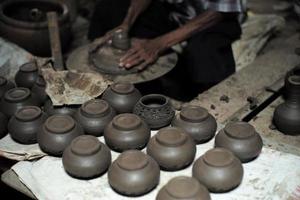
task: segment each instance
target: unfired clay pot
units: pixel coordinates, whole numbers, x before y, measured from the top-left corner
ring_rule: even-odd
[[[221,148],[215,148],[208,151],[198,159],[196,161],[193,166],[193,170],[192,171],[193,177],[197,179],[200,183],[207,187],[209,191],[218,193],[221,192],[226,192],[231,190],[238,186],[241,182],[243,177],[243,167],[240,161],[231,151]]]
[[[41,149],[50,155],[57,156],[61,156],[66,147],[70,144],[72,140],[78,136],[82,135],[85,133],[84,132],[80,125],[71,117],[67,115],[53,115],[48,118],[43,125],[39,131],[37,135],[37,140]]]
[[[211,114],[210,115],[206,109],[199,106],[187,106],[183,108],[182,109],[180,113],[176,115],[172,122],[172,126],[179,127],[192,136],[196,143],[203,143],[208,141],[213,138],[217,129],[217,124],[215,119]]]
[[[195,178],[191,177],[184,176],[180,176],[172,179],[163,187],[160,190],[157,195],[156,200],[207,200],[211,200],[210,195],[206,187],[199,183]]]
[[[39,76],[33,86],[31,90],[34,94],[35,93],[41,105],[43,105],[49,98],[45,90],[46,90],[46,83],[43,77],[41,76]]]
[[[152,137],[147,146],[147,154],[154,158],[163,170],[168,170],[172,171],[181,169],[187,166],[192,163],[195,157],[196,151],[196,146],[192,138],[186,133],[182,129],[173,127],[168,127],[160,130],[156,135]]]
[[[260,154],[263,144],[262,140],[260,136],[256,131],[254,127],[248,123],[244,122],[231,122],[226,125],[224,129],[220,130],[215,139],[215,146],[218,147],[222,147],[227,149],[233,152],[241,161],[242,162],[248,162],[252,160],[258,156]]]
[[[50,99],[49,100],[48,99],[44,105],[44,111],[50,116],[58,114],[67,115],[74,117],[76,115],[78,108],[78,106],[76,105],[69,105],[57,106],[53,106],[53,105]]]
[[[0,111],[0,139],[7,135],[8,131],[7,128],[8,120],[6,116],[2,113]]]
[[[16,83],[18,87],[23,87],[31,89],[36,81],[39,75],[38,74],[38,69],[37,65],[35,61],[31,61],[33,62],[26,63],[21,66],[15,76],[15,83]]]
[[[42,112],[40,108],[35,106],[25,106],[17,111],[14,116],[10,119],[8,126],[9,133],[10,133],[12,138],[18,142],[24,144],[33,144],[37,142],[37,134],[40,128],[44,122],[47,119],[47,115],[43,112]]]
[[[66,171],[72,176],[78,178],[84,178],[84,179],[96,177],[106,172],[111,163],[111,155],[110,151],[106,145],[102,143],[94,136],[86,135],[82,135],[74,139],[71,143],[65,150],[62,157],[63,165]]]
[[[0,99],[3,97],[6,92],[7,91],[15,87],[13,83],[5,78],[5,77],[0,76]]]
[[[159,182],[160,176],[160,172],[158,164],[149,156],[137,150],[130,150],[124,152],[114,161],[109,169],[108,173],[108,177],[109,183],[113,189],[121,194],[129,196],[139,196],[147,193],[157,186]]]
[[[91,100],[83,104],[76,114],[76,119],[80,124],[84,130],[86,134],[88,134],[96,136],[102,136],[104,131],[105,126],[111,121],[116,114],[116,113],[112,107],[104,100],[94,99],[96,100]]]
[[[128,33],[124,31],[121,29],[118,30],[113,33],[112,40],[112,46],[115,48],[126,51],[127,50],[130,48],[131,44],[131,42],[128,36]]]
[[[141,97],[141,95],[139,91],[135,88],[133,84],[124,82],[119,82],[113,84],[108,88],[104,91],[102,99],[103,99],[110,103],[111,106],[115,109],[117,113],[131,113],[135,105]]]
[[[146,146],[146,145],[149,140],[151,134],[150,129],[147,125],[141,118],[134,114],[128,113],[124,113],[116,116],[113,119],[106,127],[104,132],[104,136],[106,144],[112,149],[120,152],[131,149],[141,149]]]

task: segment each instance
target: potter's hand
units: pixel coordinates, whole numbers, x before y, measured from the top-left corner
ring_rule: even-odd
[[[154,39],[149,39],[151,40],[145,39],[134,39],[133,41],[132,48],[128,50],[128,51],[120,60],[120,67],[123,67],[128,69],[133,67],[137,65],[139,65],[138,70],[140,71],[144,69],[149,65],[152,64],[159,58],[160,54],[166,50],[166,45],[158,38]]]

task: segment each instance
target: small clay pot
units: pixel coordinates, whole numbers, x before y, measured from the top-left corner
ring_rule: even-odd
[[[111,153],[107,146],[99,141],[95,136],[86,135],[82,135],[74,139],[71,143],[65,150],[63,154],[62,160],[64,168],[71,176],[78,178],[85,178],[83,179],[91,178],[99,176],[105,172],[106,172],[111,163]]]
[[[128,113],[124,113],[116,116],[113,119],[106,127],[104,131],[104,136],[106,144],[112,149],[116,151],[120,152],[131,149],[141,149],[145,147],[150,138],[151,134],[150,128],[147,125],[141,118],[134,114]]]
[[[76,115],[78,108],[78,106],[76,105],[69,105],[57,106],[53,106],[53,105],[50,99],[49,100],[48,99],[44,105],[44,111],[50,116],[59,114],[64,115],[68,115],[74,117]]]
[[[118,82],[120,83],[115,83],[110,86],[110,87],[106,89],[103,95],[102,99],[106,100],[116,111],[118,113],[131,113],[135,105],[141,97],[141,95],[139,91],[135,88],[133,84],[124,82]]]
[[[175,113],[170,103],[168,98],[162,95],[158,94],[151,94],[142,97],[135,106],[133,112],[134,113],[142,118],[148,124],[151,129],[158,129],[169,125],[174,117]]]
[[[129,49],[131,45],[131,42],[128,36],[128,33],[127,32],[122,30],[123,29],[120,29],[118,30],[113,33],[112,40],[112,46],[115,48],[122,50],[124,50],[124,51]]]
[[[39,75],[38,73],[38,69],[37,65],[35,61],[27,63],[26,63],[21,66],[15,76],[15,82],[18,87],[23,87],[31,89],[32,87],[35,83]]]
[[[27,88],[21,88],[17,87],[19,88],[14,88],[7,91],[1,101],[0,106],[2,113],[9,117],[13,116],[16,112],[16,111],[25,106],[38,106],[40,105],[37,99],[36,95],[32,94],[30,90]]]
[[[34,94],[35,93],[41,105],[43,105],[49,98],[45,90],[46,88],[46,83],[43,77],[41,76],[39,76],[33,86],[31,90]]]
[[[260,136],[256,131],[254,127],[248,123],[244,122],[233,122],[227,124],[224,129],[220,130],[215,139],[215,146],[218,147],[222,147],[227,149],[231,151],[239,158],[241,162],[248,162],[252,160],[258,156],[260,154],[263,144],[262,140]]]
[[[116,113],[112,107],[104,100],[94,99],[96,100],[91,100],[83,104],[80,109],[79,108],[75,118],[80,124],[84,130],[86,135],[87,134],[88,134],[96,136],[102,136],[104,131],[105,126],[111,121],[116,114]]]
[[[160,177],[160,172],[158,164],[149,156],[137,150],[130,150],[122,153],[112,164],[109,169],[108,174],[108,179],[109,183],[113,189],[120,193],[124,195],[131,196],[139,196],[145,194],[149,192],[158,185]]]
[[[151,138],[147,146],[147,154],[154,158],[163,170],[167,170],[172,171],[181,169],[186,167],[192,163],[195,157],[196,151],[196,146],[192,138],[186,133],[182,129],[174,127],[167,127],[159,130],[157,134]]]
[[[8,131],[7,128],[8,120],[6,116],[2,113],[0,111],[0,139],[7,135]]]
[[[198,159],[196,161],[193,166],[192,173],[194,178],[195,178],[202,184],[207,187],[209,191],[218,193],[230,191],[236,187],[241,183],[243,176],[243,167],[239,159],[230,151],[223,148],[215,148],[208,151]]]
[[[179,127],[183,129],[187,133],[191,135],[197,144],[206,142],[213,138],[217,129],[217,123],[214,117],[210,114],[208,112],[206,109],[199,106],[187,106],[183,108],[182,109],[180,113],[176,115],[172,122],[172,126]]]
[[[0,99],[2,98],[7,91],[15,87],[13,83],[5,78],[5,77],[0,76]]]
[[[72,140],[78,136],[83,135],[84,133],[83,129],[81,127],[71,116],[65,115],[53,115],[48,118],[43,125],[39,131],[37,135],[37,140],[41,149],[50,155],[57,156],[61,156],[66,147],[70,144]]]
[[[211,200],[210,194],[205,186],[204,186],[198,182],[195,178],[191,177],[183,176],[179,176],[181,177],[176,177],[170,180],[165,186],[161,188],[157,195],[156,200],[184,200],[182,199],[189,200]]]
[[[11,135],[12,138],[18,142],[24,144],[33,144],[37,142],[37,133],[44,122],[47,118],[46,114],[42,112],[40,108],[35,106],[25,106],[17,111],[13,117],[9,120],[8,126],[8,130]]]

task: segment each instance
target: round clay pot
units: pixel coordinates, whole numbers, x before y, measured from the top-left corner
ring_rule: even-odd
[[[183,129],[187,133],[191,135],[194,140],[197,144],[206,142],[213,138],[217,129],[217,123],[214,117],[210,114],[208,112],[206,109],[199,106],[187,106],[183,108],[182,109],[180,113],[176,115],[172,122],[172,126],[179,127]]]
[[[141,97],[141,95],[139,91],[135,88],[133,84],[129,83],[121,82],[117,83],[113,83],[110,87],[106,89],[103,95],[102,99],[106,100],[116,111],[118,113],[128,113],[132,112],[134,106],[138,101]]]
[[[186,133],[182,129],[174,127],[167,127],[159,130],[157,134],[151,138],[147,146],[147,154],[154,158],[163,170],[167,170],[172,171],[181,169],[186,167],[192,163],[195,157],[196,151],[196,146],[192,138]]]
[[[170,103],[168,98],[162,95],[158,94],[151,94],[142,97],[135,106],[133,112],[134,113],[138,115],[148,124],[151,129],[158,129],[169,125],[171,122],[175,114],[175,112],[172,107]]]
[[[26,63],[21,66],[15,76],[15,82],[18,87],[23,87],[31,89],[37,80],[38,76],[38,69],[37,65],[35,61],[27,63]]]
[[[209,191],[218,193],[221,192],[226,192],[231,190],[238,186],[241,182],[243,177],[243,167],[239,159],[230,151],[223,148],[215,148],[208,151],[198,159],[196,161],[193,166],[192,173],[193,173],[193,177],[197,179],[200,183],[207,187]]]
[[[35,93],[38,98],[39,101],[42,106],[49,98],[45,90],[46,90],[46,83],[43,77],[41,76],[39,76],[33,86],[31,90],[34,94]]]
[[[5,77],[0,76],[0,99],[2,98],[7,91],[15,87],[13,83],[5,78]]]
[[[112,40],[112,46],[118,49],[123,50],[128,50],[130,48],[131,44],[130,40],[128,36],[128,33],[124,31],[121,29],[118,30],[113,33]]]
[[[7,91],[1,101],[0,106],[2,112],[9,117],[13,116],[16,112],[16,111],[25,106],[39,106],[39,103],[36,96],[33,94],[31,92],[28,88],[21,88],[17,87],[19,88],[14,88]]]
[[[300,135],[300,76],[294,75],[288,77],[285,83],[285,87],[286,101],[278,106],[274,111],[273,122],[277,129],[281,132],[288,135]]]
[[[0,125],[1,123],[0,128],[0,139],[7,135],[8,131],[7,128],[8,120],[6,116],[2,113],[0,111]]]
[[[141,118],[134,114],[128,113],[124,113],[116,116],[113,119],[106,127],[104,131],[104,136],[106,144],[112,149],[116,151],[120,152],[131,149],[141,149],[145,147],[151,135],[151,131],[145,122]]]
[[[207,200],[211,200],[210,194],[205,186],[204,186],[198,182],[195,178],[191,177],[184,176],[180,176],[172,179],[163,187],[160,190],[157,195],[156,200]]]
[[[58,20],[61,42],[62,49],[65,50],[69,46],[71,39],[71,26],[69,18],[69,11],[67,7],[64,3],[54,0],[5,0],[0,6],[0,36],[7,39],[12,42],[22,47],[34,55],[39,56],[51,57],[51,52],[49,36],[47,16],[47,12],[54,11],[58,14]]]
[[[239,158],[241,162],[248,162],[252,160],[258,156],[260,154],[263,144],[262,140],[260,136],[256,131],[254,127],[248,123],[244,122],[233,122],[227,124],[224,129],[220,130],[215,139],[215,146],[225,148],[231,151],[235,154],[235,156]]]
[[[57,106],[53,106],[53,105],[50,99],[49,100],[48,99],[44,105],[44,111],[50,116],[58,114],[64,115],[68,115],[74,117],[76,115],[78,108],[78,106],[76,105],[69,105]]]
[[[96,100],[91,100],[83,104],[76,114],[76,119],[80,124],[84,130],[86,135],[87,134],[88,134],[96,136],[102,136],[104,131],[105,126],[111,121],[116,114],[113,108],[104,100],[94,99]]]
[[[86,135],[82,135],[74,139],[71,143],[65,150],[63,154],[62,160],[64,168],[71,176],[78,178],[85,178],[83,179],[91,178],[99,176],[105,172],[106,172],[111,163],[111,153],[107,146],[99,141],[95,136]]]
[[[82,135],[84,134],[83,130],[79,124],[71,117],[67,115],[53,115],[48,118],[43,125],[39,131],[37,135],[37,140],[41,149],[50,155],[57,156],[61,156],[66,147],[70,144],[72,140],[78,136]]]
[[[112,164],[109,169],[108,174],[108,179],[109,183],[113,189],[120,193],[124,195],[131,196],[139,196],[145,194],[149,192],[158,185],[160,177],[160,172],[158,164],[149,156],[137,150],[130,150],[122,153]]]
[[[40,108],[35,106],[25,106],[17,111],[13,117],[9,120],[8,129],[9,132],[12,138],[18,142],[24,144],[33,144],[37,142],[37,133],[44,122],[47,118],[46,114],[42,112]]]

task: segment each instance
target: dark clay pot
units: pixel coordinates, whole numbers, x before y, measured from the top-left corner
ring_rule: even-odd
[[[15,87],[13,83],[5,78],[5,77],[0,76],[0,99],[2,98],[7,91]]]
[[[151,94],[142,97],[135,106],[134,109],[133,113],[140,116],[147,123],[151,129],[158,129],[169,125],[171,122],[175,114],[175,112],[172,107],[170,103],[168,98],[162,95],[158,94]]]
[[[86,135],[82,135],[74,139],[71,143],[65,150],[63,154],[62,160],[64,168],[71,176],[78,178],[84,178],[84,179],[97,177],[106,172],[111,163],[111,153],[107,146],[99,141],[95,136]]]
[[[211,114],[210,115],[206,109],[199,106],[189,106],[182,108],[182,109],[180,113],[176,115],[172,122],[172,126],[179,127],[183,129],[186,133],[190,134],[196,143],[203,143],[208,141],[213,138],[217,129],[217,124],[215,119]]]
[[[147,146],[147,154],[154,158],[163,170],[168,170],[172,171],[181,169],[191,164],[195,158],[196,150],[196,146],[192,138],[186,133],[182,129],[174,127],[168,127],[160,130],[156,135],[152,137]]]
[[[83,104],[76,114],[76,119],[80,124],[84,130],[86,135],[87,134],[88,134],[96,136],[102,136],[104,131],[105,126],[111,121],[116,114],[114,110],[106,101],[97,99],[95,100],[91,100]]]
[[[120,193],[124,195],[131,196],[139,196],[145,194],[149,192],[158,185],[160,177],[160,172],[158,164],[149,156],[137,150],[130,150],[124,152],[114,161],[109,169],[108,173],[108,177],[109,183],[113,189]]]
[[[36,96],[33,94],[31,92],[28,88],[14,88],[7,91],[1,101],[0,106],[2,112],[9,117],[13,116],[16,112],[16,111],[25,106],[39,106],[39,103]]]
[[[17,111],[14,116],[10,119],[8,126],[9,133],[10,133],[12,138],[18,142],[24,144],[33,144],[37,142],[37,133],[44,122],[47,118],[46,114],[42,112],[40,108],[35,106],[25,106]]]
[[[57,156],[61,156],[66,147],[70,144],[72,140],[78,136],[82,135],[84,134],[83,130],[79,124],[71,117],[67,115],[53,115],[48,118],[43,125],[39,131],[37,135],[37,140],[41,149],[50,155]]]
[[[18,87],[23,87],[31,89],[37,80],[38,76],[39,76],[38,72],[38,68],[36,62],[33,61],[33,62],[26,63],[21,66],[15,76],[15,82]]]
[[[218,193],[221,192],[226,192],[231,190],[238,186],[241,182],[243,177],[243,167],[240,161],[231,151],[221,148],[215,148],[208,151],[202,156],[194,162],[192,173],[194,178],[195,178],[202,184],[207,187],[209,191]]]
[[[37,56],[51,57],[51,52],[48,28],[47,16],[47,12],[54,11],[58,13],[58,20],[60,32],[61,44],[63,51],[69,45],[70,41],[71,30],[69,16],[69,11],[67,7],[64,3],[58,1],[52,0],[7,0],[0,5],[0,36],[7,39],[12,42],[22,47],[31,53]]]
[[[204,186],[198,182],[195,178],[191,177],[183,176],[179,176],[181,177],[176,177],[170,180],[158,193],[156,200],[207,200],[211,200],[210,194],[205,186]]]
[[[149,140],[151,133],[150,129],[147,125],[141,118],[134,114],[128,113],[124,113],[116,116],[113,119],[106,127],[104,131],[104,136],[106,144],[112,149],[116,151],[120,152],[131,149],[140,149],[144,148]]]
[[[220,130],[215,139],[215,146],[218,147],[222,147],[227,149],[231,151],[239,158],[241,162],[248,162],[252,160],[258,156],[260,154],[263,144],[262,140],[260,136],[256,131],[254,127],[248,123],[244,122],[233,122],[228,124],[227,124],[224,129]]]
[[[115,83],[105,90],[105,91],[102,98],[103,99],[110,103],[111,106],[115,109],[117,113],[128,113],[132,112],[133,108],[138,101],[141,97],[141,95],[139,91],[135,88],[133,84],[129,83],[122,82],[118,83]]]
[[[6,116],[2,113],[0,111],[0,139],[7,135],[8,131],[7,128],[8,120]]]
[[[74,117],[76,115],[78,108],[78,106],[76,105],[69,105],[57,106],[53,106],[53,105],[50,99],[49,100],[48,99],[44,105],[44,111],[50,116],[58,114],[64,115],[68,115]]]
[[[33,86],[31,90],[34,94],[35,93],[38,98],[39,101],[42,106],[49,98],[45,90],[46,90],[46,83],[43,77],[41,76],[39,76]]]
[[[293,75],[293,76],[288,77],[286,81],[285,86],[286,101],[278,106],[274,111],[273,122],[277,129],[281,132],[288,135],[300,135],[300,76]]]
[[[124,51],[129,49],[131,45],[130,38],[129,40],[128,33],[124,31],[121,29],[116,31],[115,31],[112,38],[112,46],[115,48],[122,50],[124,50]]]

